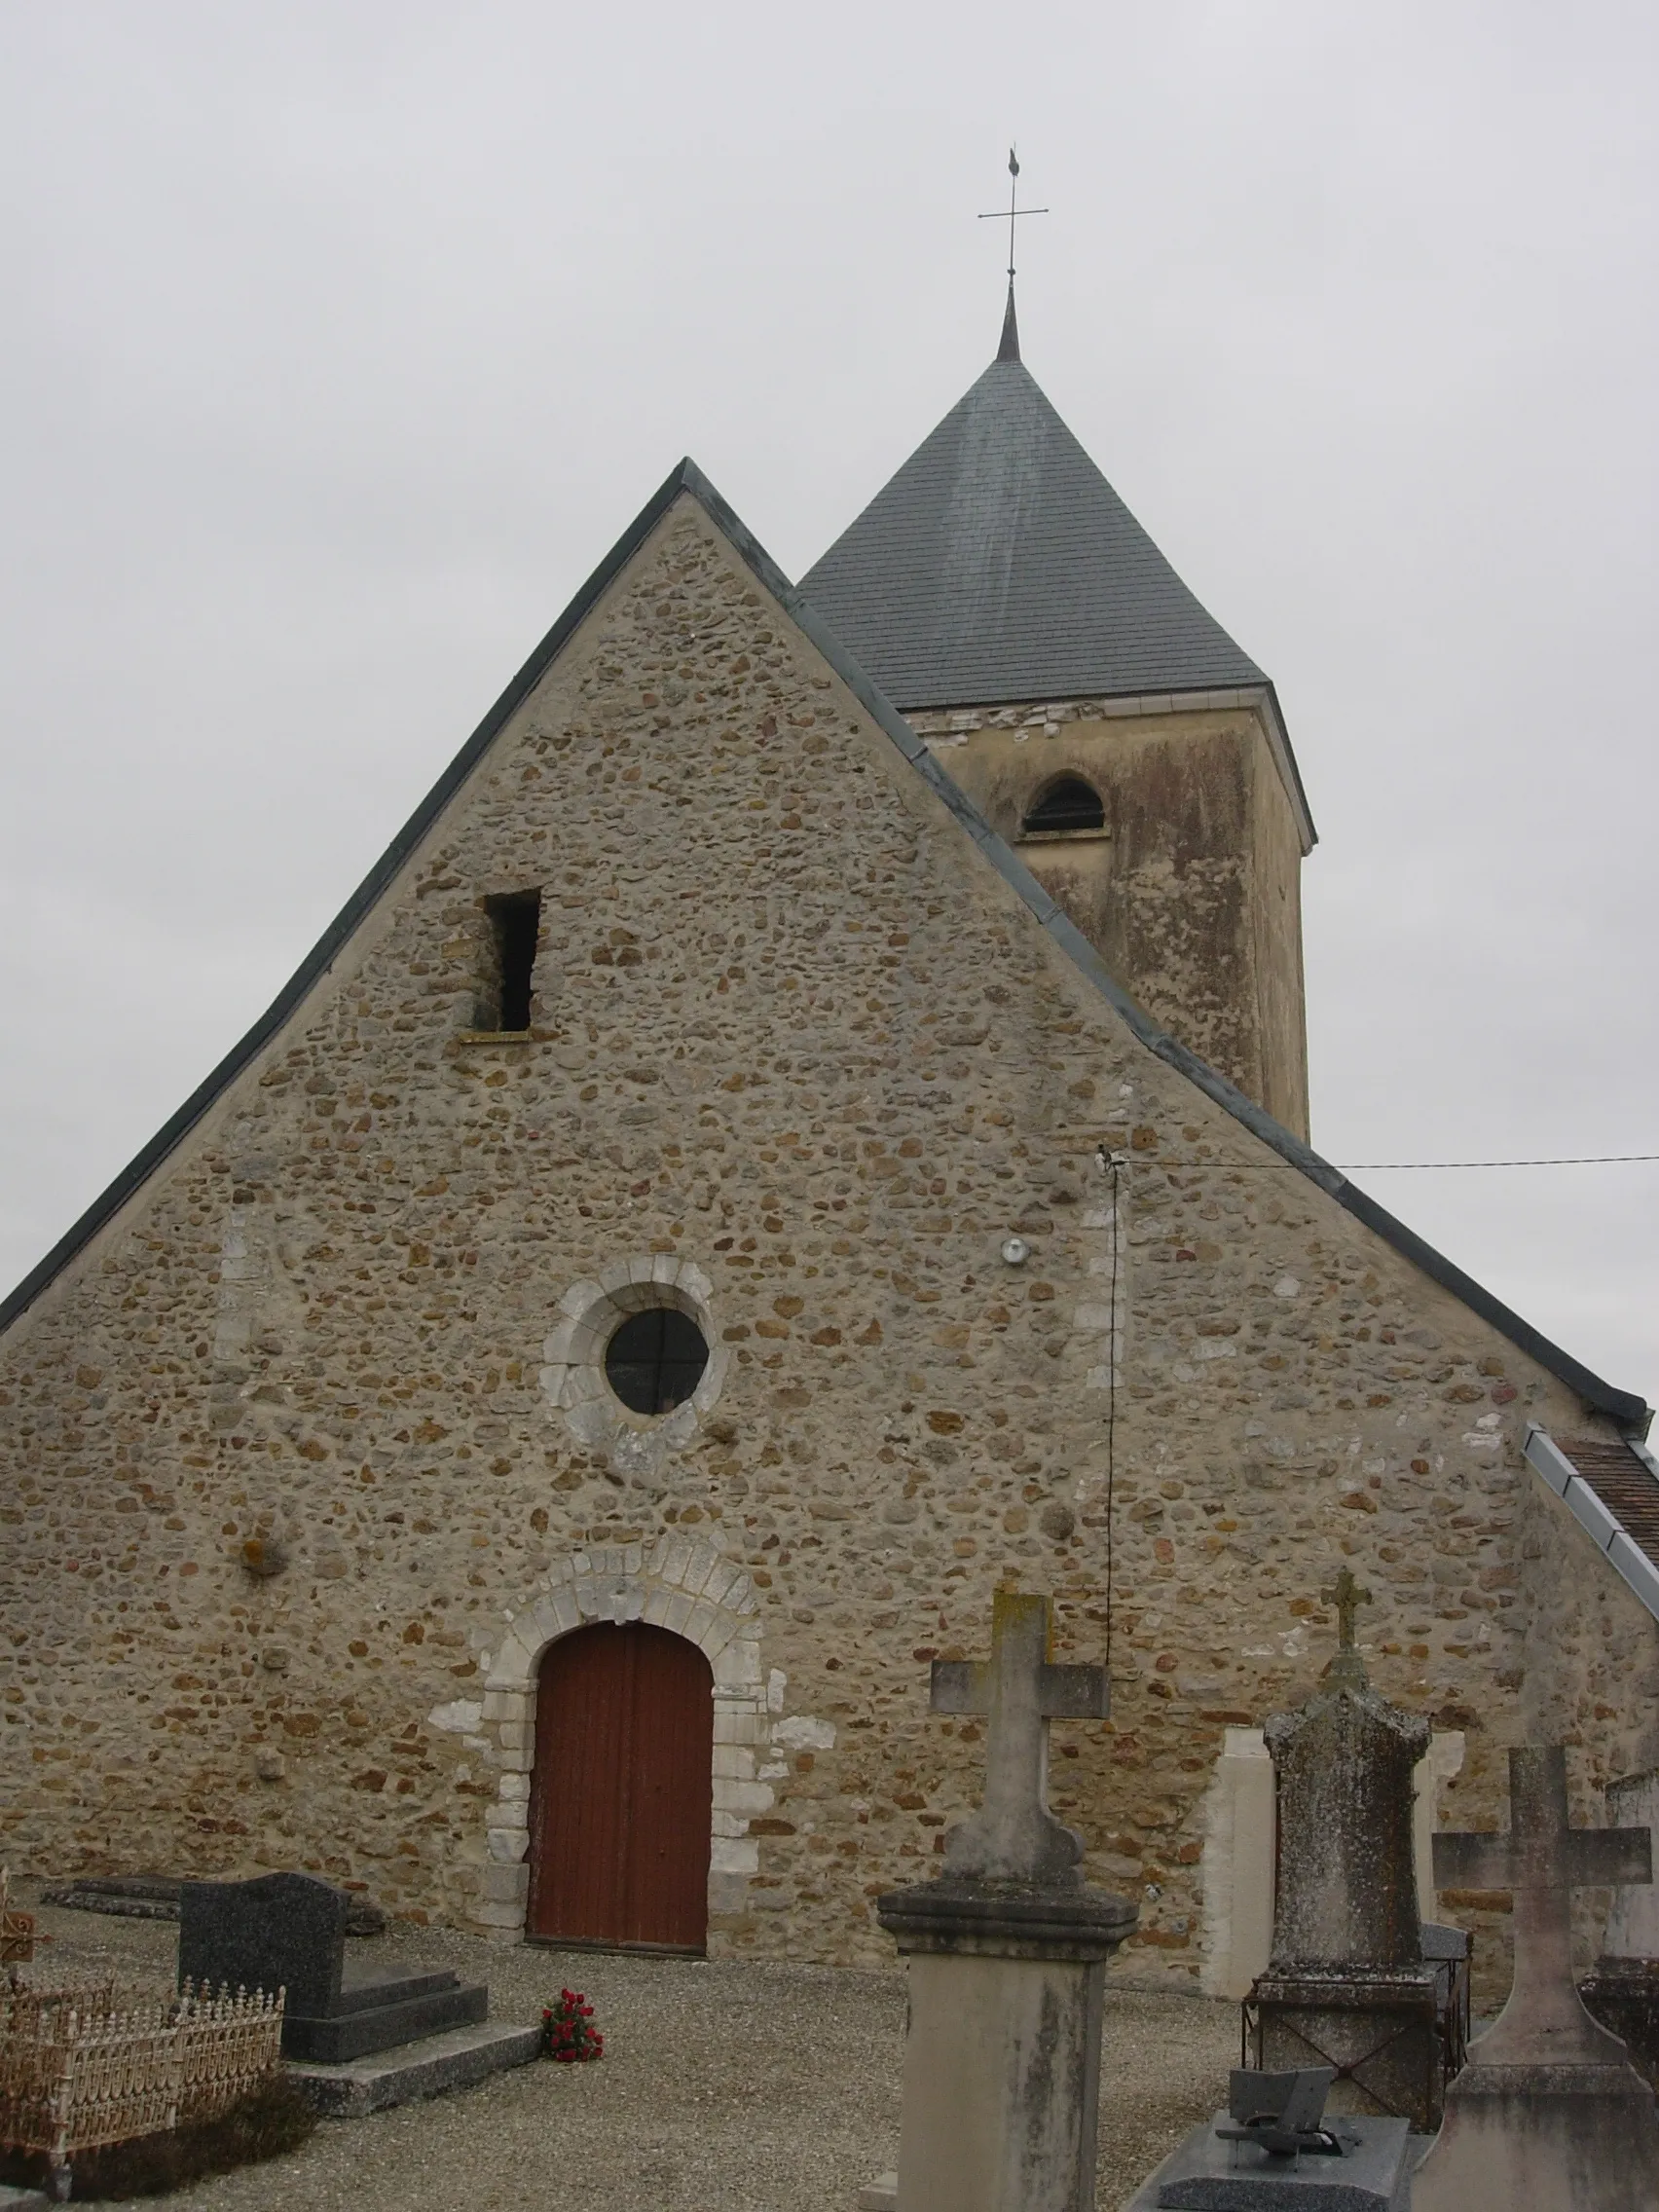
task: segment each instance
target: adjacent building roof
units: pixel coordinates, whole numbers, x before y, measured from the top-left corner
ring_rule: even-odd
[[[1601,1435],[1555,1439],[1536,1423],[1530,1425],[1525,1444],[1526,1456],[1536,1472],[1565,1502],[1650,1613],[1659,1619],[1659,1461],[1639,1438]]]
[[[1267,686],[1269,680],[1189,590],[1074,436],[1019,357],[1011,297],[1000,355],[800,583],[802,593],[900,710]]]

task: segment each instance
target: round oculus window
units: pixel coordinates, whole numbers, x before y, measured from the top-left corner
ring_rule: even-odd
[[[625,1407],[640,1415],[654,1416],[669,1413],[692,1396],[710,1360],[708,1343],[694,1320],[675,1307],[651,1307],[623,1320],[607,1343],[604,1361],[607,1382]]]

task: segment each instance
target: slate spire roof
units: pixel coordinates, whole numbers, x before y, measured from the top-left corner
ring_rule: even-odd
[[[1269,680],[1190,592],[1071,432],[1020,359],[1012,282],[998,357],[801,582],[803,595],[900,710],[1259,687]]]
[[[1020,355],[1014,279],[1011,274],[1004,321],[997,358],[997,362],[1019,361]]]

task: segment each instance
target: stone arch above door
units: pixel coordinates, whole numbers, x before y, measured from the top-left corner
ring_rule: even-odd
[[[584,1547],[557,1564],[520,1606],[508,1610],[504,1636],[487,1658],[481,1730],[498,1776],[497,1795],[486,1817],[487,1859],[473,1919],[498,1940],[517,1941],[523,1936],[529,1882],[527,1857],[537,1674],[542,1653],[559,1638],[591,1623],[643,1621],[684,1637],[704,1650],[714,1675],[714,1755],[710,1910],[722,1915],[742,1910],[749,1878],[757,1870],[757,1843],[748,1832],[750,1819],[772,1799],[769,1788],[754,1780],[755,1751],[766,1728],[766,1697],[760,1660],[758,1604],[750,1575],[706,1541],[671,1530],[648,1542]]]

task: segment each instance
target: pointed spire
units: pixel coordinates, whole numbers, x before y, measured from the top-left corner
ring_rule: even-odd
[[[1015,308],[1014,278],[1010,276],[1006,310],[998,352],[996,358],[998,362],[1017,362],[1021,359]]]

